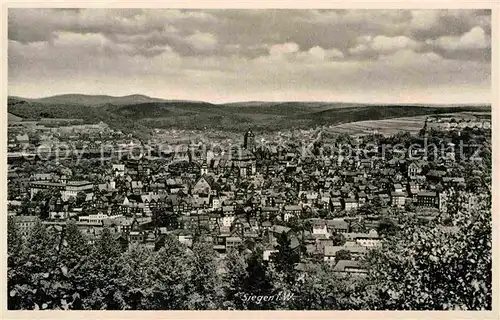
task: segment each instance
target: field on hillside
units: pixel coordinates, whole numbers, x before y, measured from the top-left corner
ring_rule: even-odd
[[[332,133],[344,133],[357,135],[360,134],[371,134],[376,133],[386,135],[392,135],[401,131],[406,131],[412,134],[418,133],[423,126],[425,121],[425,119],[429,116],[424,116],[403,117],[388,119],[378,120],[356,121],[328,127],[327,132]],[[461,118],[472,120],[479,116],[486,116],[491,115],[491,112],[459,112],[455,113],[445,113],[438,115],[444,117],[453,116],[457,116]]]
[[[406,131],[412,133],[410,134],[418,133],[424,124],[426,116],[417,116],[413,117],[407,117],[379,120],[357,121],[358,122],[345,123],[340,125],[329,127],[326,131],[333,133],[362,134],[368,134],[377,133],[385,135],[391,135],[401,131]]]

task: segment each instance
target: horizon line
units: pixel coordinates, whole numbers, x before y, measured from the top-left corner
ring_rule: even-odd
[[[73,93],[62,93],[48,96],[30,97],[15,95],[7,95],[8,98],[15,98],[31,100],[37,100],[70,95],[78,95],[91,97],[102,96],[106,96],[112,98],[123,98],[133,96],[142,96],[150,99],[165,100],[165,102],[172,101],[180,101],[193,102],[208,103],[216,105],[243,103],[249,103],[253,102],[258,103],[284,103],[288,102],[307,103],[337,103],[373,105],[449,105],[487,105],[491,106],[492,102],[417,102],[419,101],[411,102],[367,102],[351,100],[350,101],[342,100],[344,101],[335,100],[337,101],[327,100],[257,100],[253,99],[245,100],[230,100],[225,102],[193,99],[185,98],[171,98],[155,97],[140,93],[132,93],[124,95],[99,94],[79,93],[71,92]]]

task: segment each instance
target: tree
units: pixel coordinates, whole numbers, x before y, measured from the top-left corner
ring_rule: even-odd
[[[82,281],[87,275],[78,272],[78,268],[87,256],[88,252],[87,242],[81,234],[74,223],[70,222],[64,230],[48,232],[41,223],[37,223],[33,229],[27,243],[25,256],[20,270],[23,274],[24,278],[17,279],[18,283],[11,291],[11,298],[21,299],[18,308],[67,309],[78,307],[80,302],[78,293],[83,289]],[[11,271],[17,271],[13,267]]]
[[[240,295],[243,299],[255,296],[269,296],[273,294],[273,285],[272,280],[268,273],[268,266],[262,259],[262,250],[258,249],[252,253],[247,261],[246,274],[242,282]],[[246,299],[244,302],[244,308],[249,310],[264,309],[271,309],[271,304],[261,304],[257,301]]]
[[[380,197],[379,196],[375,196],[373,199],[372,204],[371,202],[372,208],[377,209],[381,208],[382,206],[382,202]]]
[[[61,233],[61,237],[59,240],[59,251],[57,259],[57,267],[54,271],[54,282],[58,282],[58,292],[54,293],[55,299],[57,299],[61,308],[66,309],[81,309],[80,291],[85,284],[86,274],[82,273],[80,268],[86,261],[91,249],[88,243],[88,239],[81,233],[74,221],[68,221]]]
[[[295,272],[295,267],[299,260],[299,255],[297,251],[291,248],[291,242],[288,236],[284,231],[278,236],[277,243],[278,243],[276,248],[278,251],[271,254],[272,261],[275,266],[277,271],[286,274],[286,281],[290,283],[294,281],[296,275]]]
[[[150,268],[153,266],[153,262],[155,255],[150,248],[140,245],[132,246],[123,254],[118,258],[120,269],[117,285],[124,301],[125,302],[124,309],[137,310],[145,309],[147,305],[146,301],[149,294],[150,296],[150,286],[154,280],[151,276]]]
[[[47,231],[40,221],[37,221],[33,227],[24,246],[20,256],[18,267],[14,269],[15,275],[11,274],[10,283],[8,284],[10,301],[9,306],[15,309],[44,309],[51,308],[54,302],[51,295],[53,289],[51,281],[57,257],[57,252],[55,244],[55,234]]]
[[[30,199],[28,197],[24,197],[21,201],[20,212],[21,215],[29,215],[30,211],[31,203]]]
[[[318,212],[318,216],[323,219],[327,218],[328,214],[329,214],[329,210],[325,209],[320,209],[316,212]]]
[[[74,196],[70,196],[67,201],[69,205],[70,204],[72,205],[76,202],[76,198]]]
[[[8,290],[9,294],[8,299],[8,309],[15,309],[19,303],[20,296],[17,295],[17,291],[15,289],[16,285],[20,282],[23,277],[24,276],[20,270],[23,246],[23,242],[20,234],[19,233],[13,217],[9,216],[8,219],[7,230],[8,234],[7,243],[7,268],[8,266],[7,274]]]
[[[409,201],[405,203],[405,211],[410,212],[414,212],[416,211],[416,207],[413,203],[412,201]]]
[[[336,252],[335,257],[336,262],[340,261],[341,260],[350,260],[351,258],[351,252],[347,250],[340,250]]]
[[[358,214],[367,216],[372,215],[377,215],[379,212],[380,206],[377,207],[376,204],[366,203],[365,202],[358,210]],[[375,199],[378,198],[377,196]]]
[[[311,266],[311,270],[303,274],[292,288],[293,297],[288,303],[288,308],[299,310],[342,310],[353,309],[357,306],[350,300],[359,285],[359,279],[355,280],[348,276],[344,276],[333,271],[333,267],[326,263],[320,263]]]
[[[189,261],[188,248],[172,237],[168,236],[165,241],[165,246],[160,249],[154,256],[151,262],[151,267],[149,268],[147,277],[152,281],[149,287],[148,294],[145,298],[145,308],[149,309],[164,310],[173,310],[184,309],[189,295],[188,279],[190,279],[192,270],[189,266]]]
[[[77,194],[76,199],[76,203],[77,205],[81,205],[85,202],[86,198],[86,193],[82,191],[79,191]]]
[[[331,236],[333,243],[334,246],[343,246],[346,241],[343,235],[341,234],[336,232]]]
[[[82,298],[82,307],[85,309],[107,309],[111,310],[122,309],[126,306],[119,290],[117,282],[120,274],[120,267],[117,263],[121,254],[121,249],[120,245],[108,228],[104,228],[101,235],[96,241],[88,257],[83,264],[80,271],[86,276],[80,289],[80,294]]]
[[[8,249],[7,252],[9,257],[13,257],[13,258],[17,256],[21,253],[23,242],[22,244],[22,239],[18,229],[15,222],[14,217],[10,216],[8,216],[7,221],[8,222],[7,227],[7,245]]]
[[[224,260],[225,272],[222,278],[224,298],[223,307],[229,309],[244,309],[245,304],[243,303],[242,296],[242,285],[244,280],[247,276],[247,270],[248,265],[244,255],[236,250],[230,250]]]
[[[377,229],[378,234],[382,236],[394,236],[398,230],[398,226],[397,225],[393,220],[386,217],[383,217],[379,222]]]
[[[189,294],[188,299],[186,302],[186,309],[197,310],[217,309],[221,302],[222,294],[220,286],[220,279],[217,273],[217,262],[215,259],[216,254],[211,245],[203,243],[195,243],[193,246],[193,254],[189,256],[188,263],[189,267],[191,270],[189,279],[187,279],[189,284]]]
[[[372,252],[368,259],[371,266],[369,276],[370,284],[367,288],[370,298],[367,307],[375,309],[436,310],[490,310],[492,305],[491,243],[492,239],[491,218],[491,210],[488,198],[483,201],[481,209],[462,211],[452,216],[454,227],[445,227],[437,220],[424,225],[404,225],[397,237],[385,242],[380,250]]]

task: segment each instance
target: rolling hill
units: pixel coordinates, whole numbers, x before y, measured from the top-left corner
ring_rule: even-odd
[[[144,103],[163,102],[176,101],[149,97],[144,95],[136,94],[124,96],[95,95],[75,94],[62,94],[64,95],[59,95],[36,99],[32,99],[17,97],[10,97],[10,99],[41,103],[44,104],[59,104],[82,105],[91,105],[95,106],[108,104],[119,105],[130,105]]]
[[[8,121],[9,123],[20,122],[24,119],[20,117],[12,114],[8,113]]]
[[[102,121],[117,129],[127,132],[148,131],[153,128],[206,129],[210,128],[219,130],[244,131],[250,128],[257,131],[269,131],[296,128],[309,128],[320,125],[335,125],[357,121],[378,120],[405,117],[472,111],[491,112],[491,107],[487,105],[478,106],[454,105],[387,105],[329,102],[242,102],[223,104],[215,104],[206,102],[166,100],[137,95],[122,97],[76,95],[62,95],[35,100],[9,96],[8,105],[8,112],[16,116],[27,118],[47,117],[58,118],[79,118],[90,124]]]

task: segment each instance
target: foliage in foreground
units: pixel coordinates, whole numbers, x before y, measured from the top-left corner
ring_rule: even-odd
[[[448,310],[452,309],[473,310],[491,310],[491,217],[490,202],[487,198],[479,210],[464,210],[457,207],[448,217],[423,224],[408,218],[394,235],[387,235],[381,249],[370,253],[365,261],[370,271],[366,278],[336,274],[330,265],[323,263],[309,264],[305,271],[299,272],[294,267],[297,261],[296,254],[287,247],[287,239],[279,237],[279,252],[273,256],[277,263],[262,261],[262,246],[257,245],[253,252],[243,247],[230,252],[225,259],[219,259],[209,244],[197,243],[190,250],[173,238],[168,238],[164,247],[157,252],[143,247],[132,247],[123,253],[113,236],[106,228],[100,238],[91,246],[71,221],[62,231],[52,229],[48,230],[38,223],[24,244],[11,220],[8,225],[8,309],[115,309],[122,310],[145,309],[328,309],[332,310],[363,309]],[[249,299],[253,296],[276,296],[290,295],[294,298],[263,301]]]

